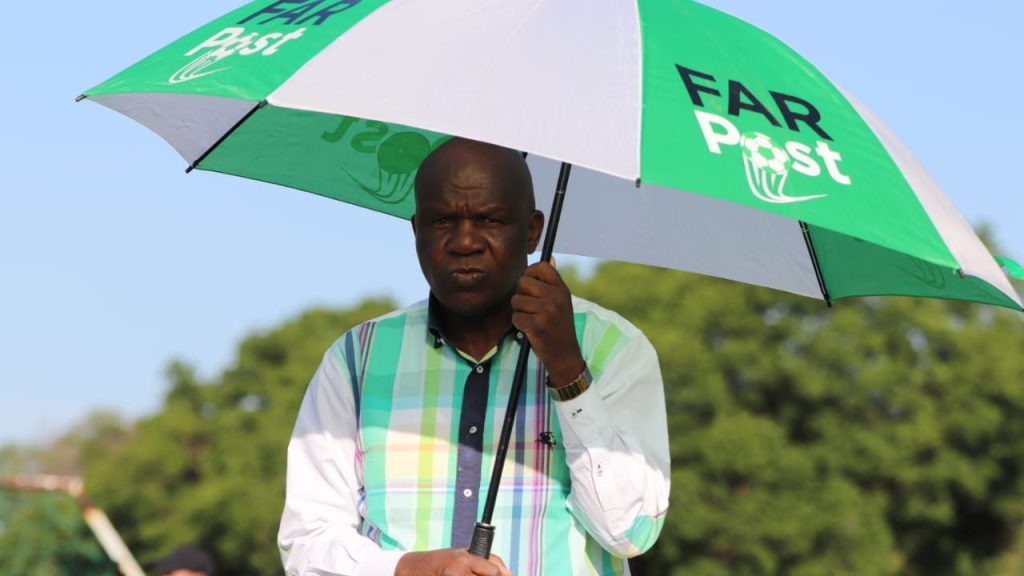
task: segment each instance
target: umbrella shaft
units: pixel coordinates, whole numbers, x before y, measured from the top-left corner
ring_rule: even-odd
[[[498,445],[496,449],[494,465],[491,476],[489,489],[481,519],[482,523],[489,525],[491,520],[505,460],[510,441],[511,432],[514,425],[515,415],[523,383],[528,359],[531,349],[530,345],[527,341],[522,344],[516,366],[513,383]]]
[[[525,373],[531,348],[528,340],[522,343],[514,374],[513,383],[497,448],[486,500],[480,521],[475,526],[469,550],[472,555],[485,558],[489,557],[494,528],[490,525],[512,432],[515,416],[525,377]],[[543,245],[541,259],[550,262],[572,164],[562,162]]]
[[[572,164],[562,162],[556,187],[556,191],[553,199],[543,245],[541,259],[548,262],[551,260],[556,235],[559,223]]]

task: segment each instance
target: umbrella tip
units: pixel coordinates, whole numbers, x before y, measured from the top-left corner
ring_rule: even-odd
[[[86,99],[86,95],[82,94],[81,94],[75,98],[75,101],[76,103]]]

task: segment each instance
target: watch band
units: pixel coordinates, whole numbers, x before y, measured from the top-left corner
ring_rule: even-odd
[[[554,400],[560,402],[570,400],[579,396],[589,388],[592,380],[588,367],[585,366],[583,371],[572,381],[568,385],[557,387],[552,386],[549,377],[546,377],[546,383],[549,392]]]

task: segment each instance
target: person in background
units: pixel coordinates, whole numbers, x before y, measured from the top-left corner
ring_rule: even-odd
[[[215,569],[213,561],[207,553],[197,546],[189,544],[179,547],[166,557],[157,563],[154,569],[157,576],[215,576]]]

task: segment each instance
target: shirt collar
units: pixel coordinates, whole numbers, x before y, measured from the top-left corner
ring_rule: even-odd
[[[428,296],[427,319],[427,325],[428,335],[432,340],[432,346],[435,348],[441,348],[444,344],[444,340],[440,325],[440,306],[432,292]]]
[[[427,315],[427,335],[431,344],[435,349],[444,347],[446,341],[441,328],[440,304],[431,292],[428,298]],[[526,338],[521,334],[515,326],[511,326],[501,340],[511,337],[519,343],[522,343]]]

